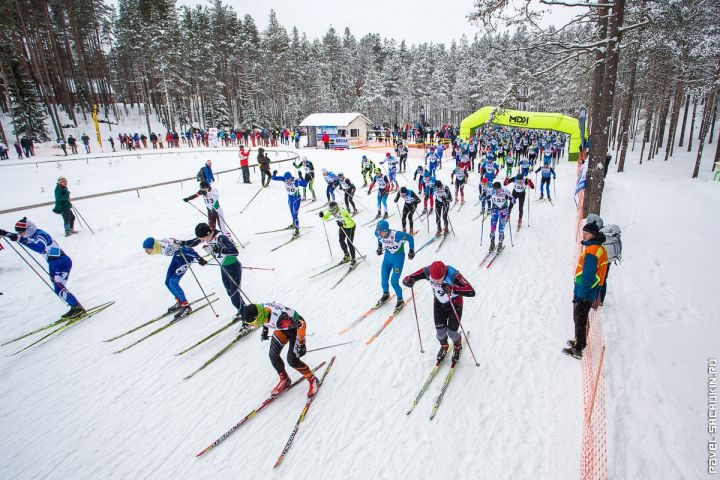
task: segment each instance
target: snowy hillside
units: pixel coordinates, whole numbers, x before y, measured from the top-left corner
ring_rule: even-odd
[[[380,298],[380,257],[376,257],[373,226],[358,226],[354,243],[369,258],[336,289],[329,289],[343,273],[335,271],[311,280],[309,276],[331,263],[322,224],[312,206],[301,209],[300,225],[313,227],[297,241],[271,253],[290,233],[253,234],[290,224],[284,185],[274,181],[243,214],[239,212],[259,188],[256,173],[252,185],[237,184],[237,174],[222,175],[217,185],[229,224],[248,247],[239,253],[244,266],[275,267],[275,272],[244,270],[242,287],[254,302],[277,301],[297,309],[308,322],[308,350],[352,339],[353,344],[306,354],[310,366],[338,357],[280,469],[271,470],[305,402],[304,387],[290,390],[203,458],[194,455],[260,404],[278,380],[268,358],[268,346],[255,332],[190,380],[182,380],[235,337],[236,326],[183,356],[174,355],[230,320],[233,310],[223,288],[217,266],[193,267],[206,290],[217,294],[218,319],[207,308],[121,354],[111,353],[148,333],[151,326],[111,343],[102,342],[162,313],[174,300],[163,284],[169,258],[145,255],[140,244],[146,236],[189,238],[203,216],[180,200],[191,192],[191,185],[175,185],[76,202],[77,207],[96,232],[63,238],[61,219],[46,207],[26,212],[29,218],[56,238],[75,263],[68,286],[86,307],[115,299],[111,308],[20,354],[0,359],[0,416],[3,477],[18,479],[105,479],[326,478],[396,478],[567,479],[578,477],[582,411],[579,362],[559,353],[572,332],[572,275],[576,250],[574,193],[576,164],[560,163],[554,204],[531,202],[525,225],[490,270],[476,266],[487,250],[488,221],[481,247],[476,203],[477,175],[471,176],[463,209],[450,212],[457,238],[450,236],[437,254],[433,244],[405,263],[405,275],[439,258],[459,269],[479,293],[466,301],[463,322],[480,365],[476,368],[466,348],[435,420],[427,419],[447,368],[446,364],[412,415],[404,414],[434,362],[437,345],[432,318],[432,292],[424,282],[415,289],[424,353],[420,353],[412,308],[406,308],[369,347],[364,342],[390,314],[388,305],[343,336],[337,333]],[[720,345],[711,287],[719,261],[709,248],[720,233],[713,215],[720,207],[719,183],[689,179],[690,160],[627,166],[625,175],[609,174],[602,217],[623,227],[625,263],[612,269],[604,315],[607,344],[609,459],[611,478],[699,478],[703,471],[704,362]],[[172,154],[127,159],[2,167],[2,209],[51,200],[56,175],[66,175],[73,196],[194,175],[207,156],[218,170],[237,166],[235,152],[180,156]],[[8,247],[0,252],[0,313],[3,342],[50,322],[66,309]],[[316,166],[344,172],[360,187],[359,152],[302,150]],[[360,225],[372,219],[375,198],[360,191]],[[180,283],[192,300],[202,295],[190,274]],[[326,224],[335,262],[340,257],[335,223]],[[21,214],[0,215],[0,227],[10,230]],[[6,356],[30,342],[24,340],[1,348]],[[389,201],[392,228],[400,228],[396,206]],[[430,238],[423,225],[416,246]],[[315,189],[324,200],[324,182],[318,179]],[[379,160],[386,150],[374,150],[367,155]],[[449,180],[450,168],[443,169],[438,178]],[[412,172],[419,161],[410,159],[407,171]]]

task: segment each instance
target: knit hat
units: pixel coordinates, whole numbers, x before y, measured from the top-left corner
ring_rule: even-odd
[[[447,267],[443,262],[439,261],[435,261],[430,265],[429,270],[430,278],[433,280],[438,281],[442,280],[445,276],[447,272]]]
[[[600,230],[598,226],[595,222],[593,222],[586,224],[583,228],[583,232],[588,232],[595,236],[598,235],[598,234]]]
[[[152,237],[147,237],[143,242],[143,249],[147,249],[152,248],[154,247],[155,239]]]
[[[377,224],[377,230],[381,232],[390,230],[389,223],[388,221],[383,219],[384,220],[380,220]]]
[[[16,232],[20,232],[25,231],[28,227],[28,222],[26,217],[24,217],[17,222],[16,221],[15,228]]]

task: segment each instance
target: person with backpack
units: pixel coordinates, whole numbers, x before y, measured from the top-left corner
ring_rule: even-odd
[[[70,199],[70,193],[67,186],[67,179],[61,175],[57,180],[57,182],[54,193],[55,197],[55,205],[52,211],[55,213],[62,215],[64,226],[65,236],[67,237],[78,232],[74,229],[75,217],[72,210],[72,205]]]
[[[593,221],[584,225],[582,235],[583,239],[581,243],[584,247],[579,257],[574,279],[573,315],[575,330],[575,339],[568,341],[568,347],[562,349],[563,353],[578,359],[582,359],[582,353],[585,347],[588,330],[588,320],[590,309],[598,307],[600,300],[600,289],[605,283],[608,261],[608,256],[603,244],[606,239],[597,223]]]
[[[258,148],[257,161],[260,167],[261,177],[261,186],[265,187],[269,186],[271,180],[272,174],[270,170],[270,166],[271,162],[269,158],[265,152],[265,148]]]
[[[608,263],[605,281],[600,290],[600,306],[604,306],[604,301],[607,291],[609,273],[611,264],[616,264],[622,262],[622,247],[621,230],[619,226],[611,224],[605,225],[603,219],[597,215],[593,214],[589,214],[587,218],[587,223],[593,222],[597,224],[601,232],[605,235],[606,239],[603,244],[608,256]]]
[[[214,176],[212,170],[212,161],[207,159],[205,166],[202,167],[198,172],[196,179],[199,183],[204,181],[211,185],[215,181]]]

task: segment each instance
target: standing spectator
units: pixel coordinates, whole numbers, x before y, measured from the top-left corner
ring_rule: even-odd
[[[239,145],[239,152],[240,164],[242,172],[243,179],[243,183],[247,184],[251,184],[250,178],[249,165],[249,161],[250,149],[245,150],[244,145]]]
[[[212,170],[212,162],[211,160],[207,160],[205,166],[201,169],[203,180],[211,184],[215,181],[214,176]]]
[[[173,135],[173,141],[175,148],[179,148],[179,135],[176,130],[175,132],[174,130],[172,137]]]
[[[257,161],[260,167],[261,175],[261,184],[263,187],[267,187],[271,180],[272,175],[270,169],[270,161],[269,157],[265,154],[265,150],[261,146],[258,151]]]
[[[35,156],[34,147],[34,140],[31,136],[28,140],[29,142],[29,147],[31,156]]]
[[[153,132],[152,132],[149,137],[152,145],[153,147],[153,149],[157,149],[157,142],[158,138],[156,134]]]
[[[582,353],[586,345],[589,312],[591,307],[596,309],[600,301],[600,291],[605,282],[608,265],[608,256],[603,244],[606,238],[594,221],[585,225],[582,233],[583,239],[581,243],[584,247],[577,263],[574,283],[573,314],[575,329],[575,339],[568,342],[570,344],[563,352],[578,359],[582,358]]]
[[[188,147],[193,147],[192,134],[189,128],[185,133],[186,140]]]
[[[326,149],[329,149],[329,145],[330,139],[329,134],[326,132],[325,131],[322,135],[321,139],[324,145],[325,150]]]
[[[4,144],[0,143],[0,160],[8,160],[9,158],[8,151],[8,147]]]
[[[70,199],[70,193],[67,187],[67,181],[65,177],[60,176],[57,180],[57,182],[54,193],[55,197],[55,205],[52,212],[62,215],[66,237],[78,232],[74,230],[75,217],[72,211],[72,205]]]
[[[135,149],[139,149],[140,147],[140,138],[137,132],[133,134],[133,145]]]
[[[57,140],[57,143],[63,151],[65,156],[67,156],[67,151],[66,144],[65,140],[61,137],[60,136]]]
[[[114,140],[112,136],[111,136],[107,138],[112,148],[113,152],[117,152],[116,151],[114,144]]]
[[[295,148],[298,149],[300,148],[299,142],[300,144],[300,132],[296,129],[294,133],[294,136]]]
[[[89,142],[90,140],[89,136],[85,133],[83,133],[83,135],[81,137],[81,141],[82,141],[87,154],[91,153]]]
[[[28,158],[31,156],[30,151],[30,140],[26,137],[25,136],[20,140],[20,144],[22,148],[26,158]]]
[[[143,148],[147,148],[147,140],[148,138],[144,133],[140,135],[140,138]]]
[[[72,154],[78,154],[77,144],[77,140],[71,135],[70,135],[67,140],[67,144],[70,146]]]
[[[14,144],[14,147],[15,149],[19,159],[23,159],[22,148],[17,140],[16,141]]]
[[[168,130],[165,137],[167,145],[168,143],[169,148],[172,148],[173,144],[172,143],[172,135]]]

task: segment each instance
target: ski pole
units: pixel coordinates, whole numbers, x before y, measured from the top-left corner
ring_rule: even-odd
[[[528,199],[528,224],[527,226],[529,229],[530,225],[530,215],[531,203],[533,202]]]
[[[95,233],[85,219],[80,213],[78,209],[74,206],[72,206],[72,210],[76,211],[75,212],[82,221],[88,228],[91,232],[94,236],[95,234]]]
[[[366,263],[368,263],[365,255],[364,255],[359,251],[345,231],[343,230],[346,239],[355,250],[357,254],[359,254],[362,260]]]
[[[261,186],[259,190],[256,193],[241,210],[240,213],[241,215],[245,210],[259,194],[262,190],[265,187]]]
[[[222,270],[222,265],[217,257],[214,253],[210,252],[210,254],[215,261],[217,265],[221,267],[221,271],[223,275],[229,279],[230,281],[247,301],[251,304],[253,303],[245,293],[237,282],[224,270]],[[241,265],[241,269],[243,268]]]
[[[41,280],[58,298],[69,306],[69,303],[63,298],[58,295],[57,294],[54,289],[32,266],[16,248],[12,244],[12,240],[7,242],[10,247],[27,265]],[[50,279],[54,282],[55,284],[54,280]]]
[[[454,237],[457,238],[455,233],[454,230],[454,229],[450,220],[449,211],[447,217],[448,223],[449,225]],[[449,204],[448,207],[449,209]]]
[[[221,224],[224,224],[243,249],[245,248],[245,246],[231,228],[222,215],[221,215],[215,210],[221,222]],[[193,204],[189,202],[185,202],[191,206],[200,213],[203,217],[207,214]]]
[[[556,197],[556,177],[553,177],[553,196]]]
[[[422,344],[422,340],[419,328],[419,321],[417,311],[415,298],[414,293],[414,289],[415,288],[411,287],[411,292],[416,322],[417,331],[420,345],[420,353],[424,353],[424,350]]]
[[[476,367],[480,366],[479,362],[478,362],[471,345],[468,337],[460,320],[454,305],[452,299],[447,303],[449,303],[460,328],[467,344],[469,348],[475,362]]]
[[[253,270],[276,271],[274,267],[271,268],[267,267],[254,267],[242,266],[242,269]]]
[[[330,345],[313,349],[305,351],[307,352],[305,353],[309,353],[322,350],[336,347],[353,343],[353,341],[347,341],[349,342],[337,343],[339,344]]]
[[[508,219],[507,224],[509,229],[511,244],[512,247],[514,247],[513,239],[512,234],[512,226],[509,217],[509,213],[508,215]]]
[[[334,258],[332,254],[332,251],[328,236],[326,227],[324,219],[321,219],[323,227],[324,232],[331,257],[331,261],[334,261]]]
[[[483,218],[483,221],[481,223],[481,233],[480,242],[480,246],[482,246],[482,242],[484,234],[484,222],[485,218]]]
[[[215,310],[212,304],[209,300],[207,295],[195,273],[192,268],[191,263],[187,259],[181,249],[177,251],[180,253],[199,287],[207,303],[215,315],[216,318],[220,317]]]

